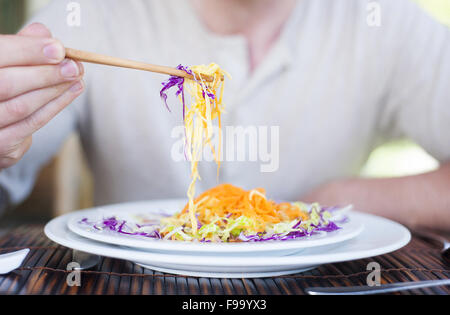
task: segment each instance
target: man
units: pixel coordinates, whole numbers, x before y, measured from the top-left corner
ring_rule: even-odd
[[[40,24],[30,24],[18,36],[0,36],[0,158],[1,164],[0,185],[3,191],[3,204],[19,202],[29,193],[38,169],[54,155],[71,132],[78,130],[94,176],[96,205],[134,200],[185,196],[190,179],[189,162],[176,162],[171,157],[173,129],[180,121],[180,114],[167,113],[159,98],[162,76],[143,72],[93,65],[82,65],[64,58],[63,46],[165,65],[218,63],[234,77],[226,82],[224,126],[279,126],[279,168],[273,172],[260,172],[259,163],[224,161],[219,180],[248,188],[265,187],[273,198],[288,200],[301,199],[335,205],[353,203],[358,209],[389,217],[404,223],[446,229],[450,228],[450,80],[450,32],[408,0],[381,0],[374,2],[380,10],[380,23],[368,23],[367,1],[283,0],[180,0],[150,1],[91,0],[80,1],[81,23],[79,27],[67,23],[67,1],[55,1],[35,18]],[[440,169],[432,173],[396,179],[353,179],[374,147],[381,142],[400,136],[411,137],[442,163]],[[216,171],[213,163],[200,163],[201,181],[196,189],[203,190],[217,184]]]

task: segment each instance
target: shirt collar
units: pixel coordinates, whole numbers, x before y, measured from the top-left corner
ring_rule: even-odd
[[[292,67],[295,61],[298,48],[297,40],[299,31],[301,30],[301,24],[307,11],[305,7],[309,1],[303,0],[298,0],[279,37],[261,64],[250,74],[248,71],[248,60],[242,61],[241,65],[243,74],[245,72],[244,82],[236,82],[240,87],[240,91],[235,91],[239,94],[237,99],[241,99],[251,93],[256,89],[265,81],[277,76],[281,73]],[[211,49],[216,49],[218,53],[222,47],[227,50],[227,48],[234,47],[234,51],[247,49],[247,43],[245,39],[242,35],[218,35],[210,31],[203,24],[189,1],[177,1],[177,6],[183,14],[186,23],[194,30],[194,35],[202,37]],[[243,54],[238,55],[243,57]]]
[[[296,5],[284,26],[279,38],[270,51],[264,60],[252,74],[248,79],[248,83],[242,91],[241,98],[251,95],[254,91],[266,81],[276,77],[294,66],[298,54],[299,44],[298,42],[299,34],[302,30],[302,24],[306,17],[308,1],[304,0],[299,0]]]

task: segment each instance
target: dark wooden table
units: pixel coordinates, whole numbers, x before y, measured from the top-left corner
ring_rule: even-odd
[[[47,239],[43,232],[43,226],[26,225],[9,231],[0,238],[0,254],[27,248],[32,249],[21,268],[7,275],[0,276],[0,294],[53,294],[62,295],[71,294],[94,295],[116,294],[171,295],[179,294],[210,295],[303,295],[305,288],[315,286],[337,286],[366,285],[367,277],[371,271],[367,271],[367,265],[371,262],[378,262],[381,267],[381,283],[443,279],[448,279],[450,275],[450,267],[441,259],[439,248],[416,237],[405,247],[393,253],[371,258],[348,262],[324,265],[314,270],[300,274],[260,279],[215,279],[187,277],[164,274],[144,269],[130,262],[116,259],[104,258],[96,270],[81,272],[81,286],[70,287],[65,283],[69,272],[65,269],[72,258],[72,250],[58,245]],[[446,295],[450,294],[450,287],[438,287],[401,292],[397,294],[431,294]]]

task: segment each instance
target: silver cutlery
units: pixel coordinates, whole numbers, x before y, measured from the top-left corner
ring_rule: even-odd
[[[428,281],[406,282],[390,284],[387,284],[379,286],[364,286],[342,287],[323,287],[307,288],[306,292],[311,295],[363,295],[376,294],[389,293],[401,291],[408,290],[431,287],[441,286],[445,286],[450,285],[450,279],[446,279],[444,280],[432,280]]]
[[[91,269],[98,265],[100,261],[100,256],[83,252],[77,250],[73,250],[72,255],[72,261],[78,263],[80,267],[75,269],[82,271]]]

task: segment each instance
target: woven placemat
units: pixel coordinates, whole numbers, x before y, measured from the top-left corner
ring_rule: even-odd
[[[144,269],[128,261],[108,258],[103,258],[96,270],[81,272],[81,286],[68,286],[66,280],[69,273],[66,269],[72,258],[72,251],[51,241],[44,235],[42,226],[23,226],[10,231],[0,239],[0,254],[25,248],[32,249],[22,267],[12,273],[0,277],[0,294],[82,294],[87,295],[104,294],[185,295],[300,295],[305,294],[304,289],[308,287],[321,286],[341,286],[366,285],[368,275],[372,272],[367,270],[367,265],[372,262],[377,262],[381,267],[381,283],[392,283],[406,281],[448,279],[450,275],[450,267],[440,258],[440,249],[416,237],[405,247],[393,253],[362,260],[323,265],[313,270],[299,274],[258,279],[220,279],[198,278],[165,274]],[[450,294],[450,287],[437,287],[400,292],[396,294]]]

